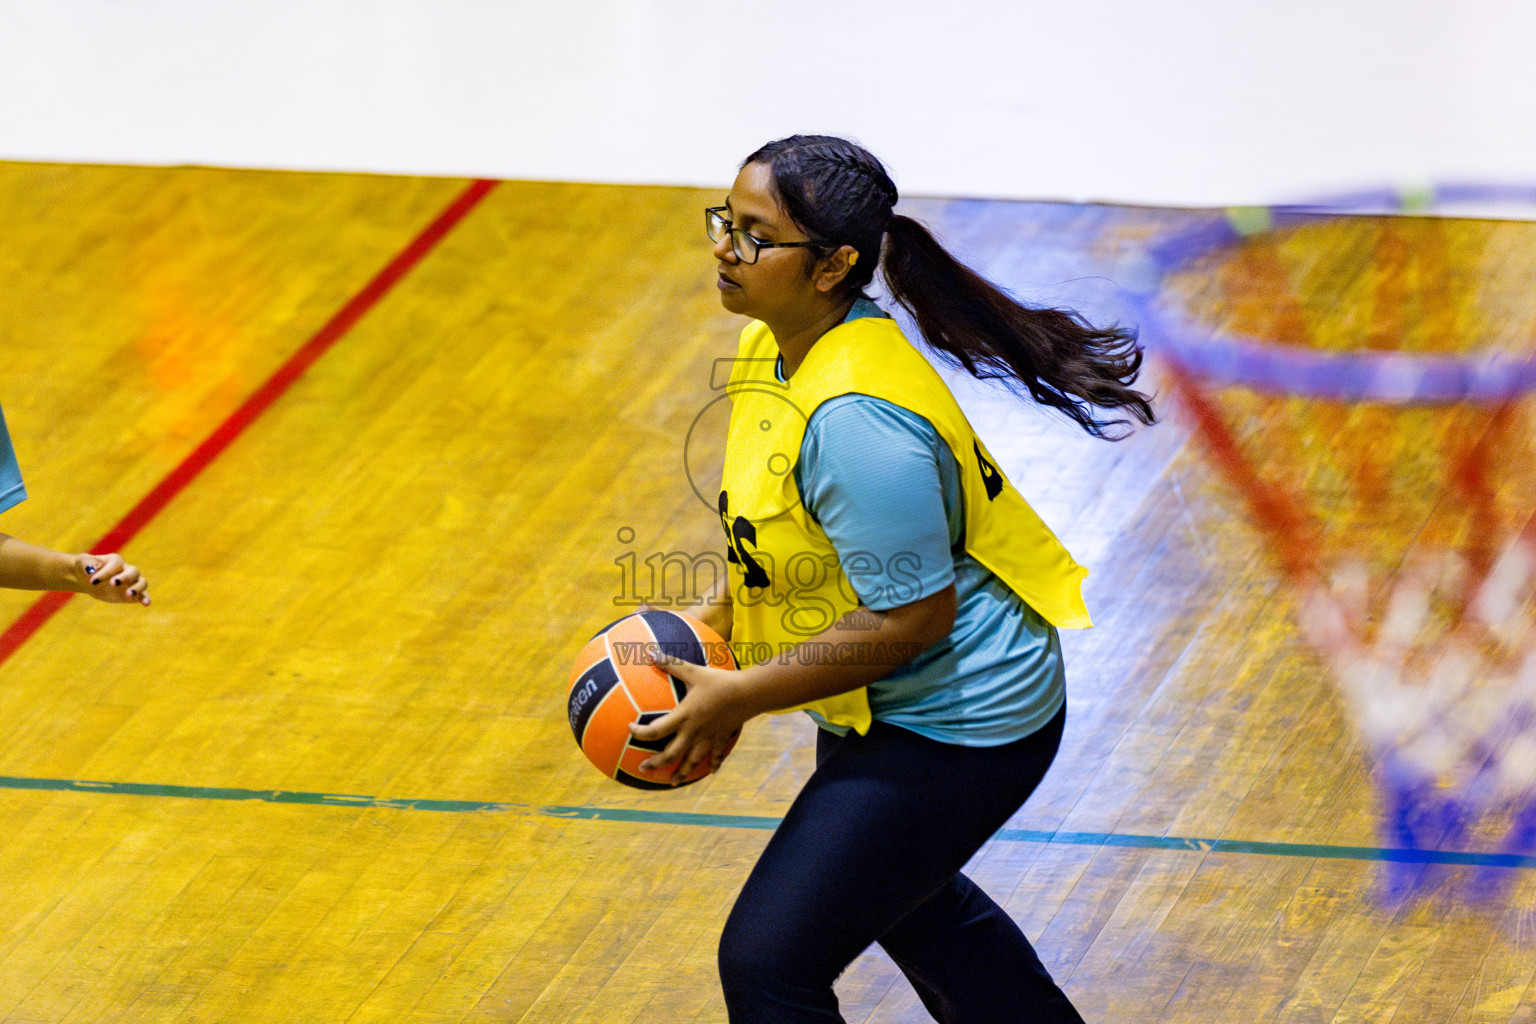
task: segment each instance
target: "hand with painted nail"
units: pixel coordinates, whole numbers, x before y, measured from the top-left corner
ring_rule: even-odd
[[[88,588],[83,586],[80,590],[99,600],[109,603],[136,603],[147,606],[152,602],[147,592],[148,582],[137,567],[126,562],[120,554],[113,553],[100,555],[84,553],[74,556],[76,567],[82,576],[90,581]]]
[[[0,587],[27,590],[85,592],[105,602],[149,605],[148,584],[137,567],[130,565],[118,554],[68,554],[29,543],[0,532]]]
[[[70,554],[31,543],[0,532],[0,588],[62,592],[88,593],[104,602],[150,604],[146,581],[136,566],[129,565],[119,554]],[[4,418],[0,413],[0,512],[4,512],[27,497]]]

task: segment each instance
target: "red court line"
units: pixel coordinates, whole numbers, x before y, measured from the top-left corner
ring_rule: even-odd
[[[451,204],[327,321],[315,334],[89,550],[101,555],[122,549],[397,284],[412,269],[479,203],[497,182],[481,178],[472,182]],[[0,634],[1,665],[75,595],[71,592],[47,592]]]

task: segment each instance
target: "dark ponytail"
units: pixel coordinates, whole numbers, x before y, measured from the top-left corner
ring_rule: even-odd
[[[1117,440],[1129,435],[1129,420],[1099,417],[1095,410],[1125,410],[1144,425],[1156,421],[1149,397],[1131,388],[1139,372],[1143,355],[1132,330],[1095,328],[1074,311],[1024,306],[951,256],[924,226],[911,218],[893,213],[898,191],[882,165],[868,151],[846,140],[824,136],[792,136],[765,145],[743,163],[766,163],[787,213],[814,239],[825,240],[827,253],[846,243],[862,255],[843,285],[859,293],[872,281],[876,260],[883,253],[884,277],[892,298],[912,315],[929,346],[979,379],[997,381],[1067,415],[1093,436]]]
[[[1133,332],[1117,328],[1097,329],[1072,310],[1025,307],[952,257],[923,225],[908,217],[893,214],[887,228],[883,273],[892,298],[912,314],[929,345],[979,379],[999,381],[1027,392],[1034,401],[1058,409],[1096,437],[1120,440],[1129,434],[1127,419],[1099,419],[1096,409],[1124,409],[1145,425],[1156,420],[1148,397],[1130,387],[1138,375],[1143,355]]]

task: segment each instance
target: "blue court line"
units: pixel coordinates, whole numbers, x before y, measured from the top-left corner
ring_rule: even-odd
[[[0,789],[37,790],[229,801],[253,801],[284,804],[302,804],[338,807],[436,811],[442,812],[501,811],[529,813],[534,809],[524,804],[495,802],[418,799],[385,799],[364,795],[318,793],[278,790],[258,790],[248,789],[0,776]]]
[[[782,819],[776,817],[558,805],[538,806],[513,802],[382,798],[364,795],[0,776],[0,789],[46,791],[228,801],[247,801],[334,807],[459,813],[496,812],[560,819],[763,830],[775,829]],[[1536,855],[1505,853],[1344,846],[1095,832],[1071,832],[1005,828],[995,834],[996,841],[1213,853],[1523,869],[1536,868]]]

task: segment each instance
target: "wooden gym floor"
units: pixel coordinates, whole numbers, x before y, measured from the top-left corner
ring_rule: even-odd
[[[410,242],[465,193],[468,181],[235,171],[0,164],[0,397],[32,497],[0,520],[6,533],[73,550],[113,533],[153,580],[151,610],[0,595],[0,878],[0,1022],[723,1021],[713,968],[714,942],[737,887],[811,766],[809,724],[794,715],[752,725],[721,775],[677,793],[635,793],[601,779],[576,753],[562,712],[567,662],[631,584],[649,591],[647,556],[718,550],[717,517],[694,495],[687,469],[719,458],[709,412],[711,361],[732,355],[738,322],[718,308],[700,214],[713,191],[506,182],[459,205],[430,247]],[[1068,637],[1071,718],[1063,752],[1041,791],[973,864],[975,876],[1014,914],[1090,1022],[1536,1021],[1536,869],[1506,869],[1499,897],[1477,906],[1462,899],[1467,868],[1421,866],[1422,898],[1388,905],[1370,768],[1325,673],[1300,644],[1274,561],[1175,418],[1117,446],[1093,441],[1007,398],[961,383],[963,401],[1009,473],[1090,569],[1096,629]],[[1112,278],[1158,233],[1209,213],[930,199],[909,204],[975,265],[1027,298],[1123,318]],[[839,982],[848,1020],[885,1024],[927,1019],[889,962],[868,953]],[[1522,224],[1501,242],[1529,256],[1536,225]],[[1517,291],[1508,316],[1528,323],[1533,293]]]

